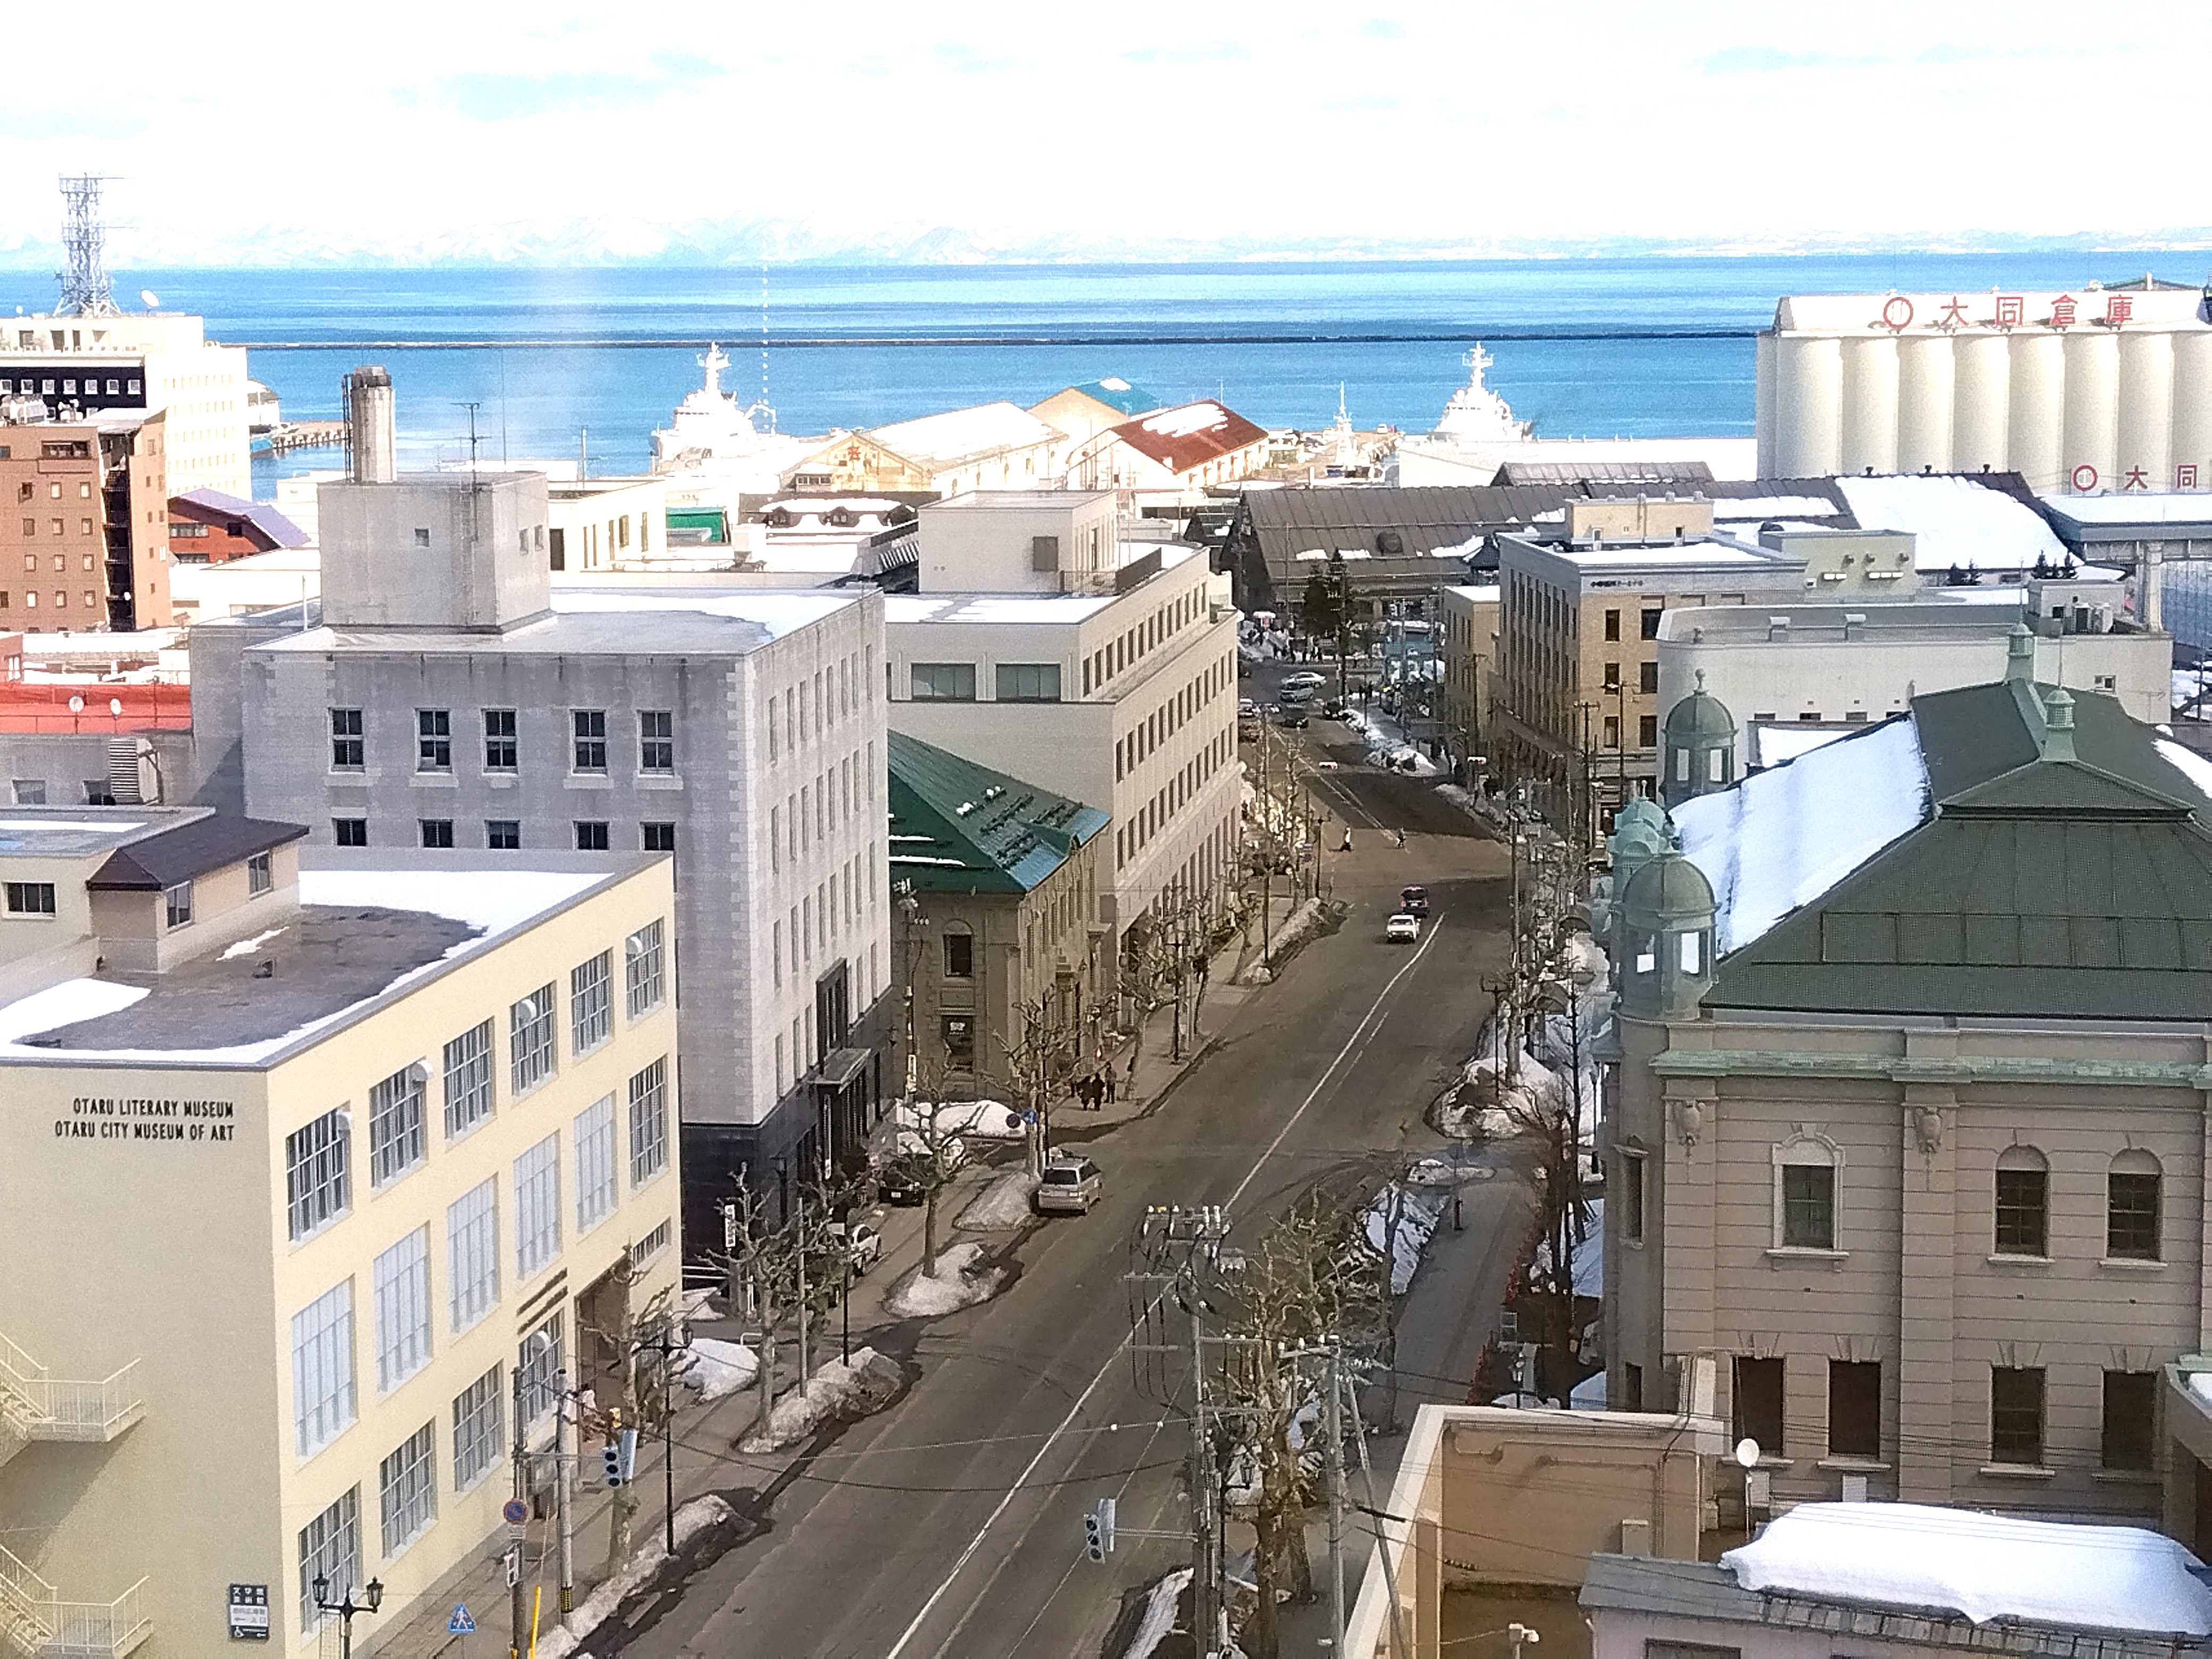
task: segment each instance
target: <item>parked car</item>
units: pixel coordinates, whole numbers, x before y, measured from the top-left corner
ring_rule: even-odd
[[[1419,939],[1420,923],[1419,917],[1407,912],[1401,912],[1391,916],[1386,925],[1385,936],[1387,942],[1410,942]]]
[[[1243,717],[1255,717],[1260,713],[1260,706],[1255,699],[1247,697],[1240,699],[1238,714]]]
[[[1309,726],[1309,714],[1302,705],[1290,704],[1283,707],[1277,712],[1275,718],[1279,726],[1289,728],[1304,729]]]
[[[862,1276],[880,1259],[883,1245],[880,1230],[872,1220],[864,1218],[852,1223],[833,1222],[829,1229],[832,1239],[843,1245],[855,1278]]]
[[[1040,1212],[1085,1213],[1097,1201],[1103,1182],[1099,1167],[1085,1156],[1056,1155],[1045,1164],[1034,1201]]]
[[[1401,890],[1401,909],[1419,918],[1425,918],[1430,913],[1430,898],[1428,890],[1424,885],[1410,884]]]
[[[1301,671],[1285,676],[1280,683],[1281,686],[1286,690],[1297,687],[1318,687],[1326,683],[1326,675],[1310,671]]]

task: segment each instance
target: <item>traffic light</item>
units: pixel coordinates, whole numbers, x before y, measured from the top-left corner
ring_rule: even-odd
[[[611,1488],[619,1486],[634,1479],[638,1432],[635,1428],[622,1427],[618,1412],[611,1416],[609,1429],[611,1438],[602,1447],[602,1457],[605,1484]]]
[[[610,1442],[602,1447],[603,1467],[605,1484],[611,1488],[623,1485],[620,1448],[617,1443]]]
[[[1115,1547],[1116,1501],[1113,1497],[1101,1498],[1085,1516],[1086,1559],[1093,1562],[1103,1562]]]

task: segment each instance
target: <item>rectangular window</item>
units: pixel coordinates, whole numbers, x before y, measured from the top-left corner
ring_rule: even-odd
[[[576,1165],[577,1232],[580,1237],[605,1218],[613,1209],[618,1198],[615,1145],[615,1097],[609,1094],[576,1116],[573,1127]]]
[[[318,1579],[325,1581],[324,1601],[344,1601],[347,1592],[362,1586],[358,1488],[354,1486],[302,1528],[298,1536],[300,1623],[303,1632],[313,1632],[331,1616],[319,1606],[314,1587]]]
[[[296,1453],[302,1459],[311,1456],[354,1421],[356,1414],[351,1310],[351,1280],[342,1281],[295,1316],[292,1323],[293,1374]]]
[[[503,709],[488,709],[483,712],[485,770],[494,772],[513,772],[518,770],[519,758],[516,711]]]
[[[2041,1369],[1992,1368],[1991,1374],[1990,1459],[1994,1463],[2044,1467],[2044,1416],[2045,1371]]]
[[[2107,1370],[2103,1373],[2101,1465],[2109,1470],[2148,1473],[2154,1468],[2155,1440],[2154,1437],[2158,1373]]]
[[[1658,690],[1658,664],[1655,661],[1644,661],[1638,665],[1638,690],[1645,695],[1656,694]]]
[[[606,1041],[611,1031],[611,951],[604,951],[571,970],[572,1054],[581,1055]]]
[[[5,884],[5,899],[7,912],[12,915],[51,916],[56,914],[56,888],[53,883],[11,881]]]
[[[362,710],[357,708],[333,708],[329,711],[331,741],[331,765],[334,770],[360,770],[365,765],[365,745]]]
[[[949,978],[966,979],[972,977],[974,969],[973,936],[969,933],[947,933],[943,939],[945,976]]]
[[[1828,1454],[1832,1457],[1854,1457],[1876,1461],[1881,1457],[1881,1366],[1878,1362],[1850,1362],[1831,1360],[1829,1366],[1828,1407]]]
[[[610,826],[605,821],[575,821],[573,825],[576,849],[585,851],[607,851],[610,845]]]
[[[521,845],[519,820],[487,820],[486,824],[486,846],[491,850],[519,850]]]
[[[495,1364],[453,1401],[453,1487],[456,1492],[465,1492],[501,1463],[504,1453],[501,1368]]]
[[[511,1092],[519,1097],[551,1076],[555,1068],[555,988],[550,982],[510,1006]]]
[[[166,923],[170,929],[187,925],[193,920],[193,884],[189,879],[167,887],[164,892]]]
[[[973,663],[916,663],[910,665],[911,699],[917,701],[975,701],[976,671]]]
[[[1656,747],[1657,741],[1657,720],[1656,716],[1647,714],[1638,717],[1638,746],[1647,750]]]
[[[16,779],[12,781],[11,790],[14,804],[19,805],[43,805],[47,804],[47,790],[45,780]]]
[[[645,1265],[669,1247],[672,1237],[672,1224],[667,1220],[664,1220],[636,1241],[629,1252],[633,1267]]]
[[[1658,638],[1661,621],[1663,612],[1663,607],[1644,608],[1641,614],[1641,637],[1645,640],[1655,640]]]
[[[1605,612],[1603,638],[1608,641],[1618,641],[1621,636],[1621,612],[1617,609],[1609,609]]]
[[[286,1138],[289,1231],[292,1243],[301,1242],[346,1212],[349,1204],[349,1117],[343,1107],[326,1112]]]
[[[673,854],[676,850],[676,824],[672,822],[657,822],[647,821],[641,823],[641,848],[644,852]]]
[[[372,1186],[380,1186],[422,1163],[425,1156],[423,1081],[428,1068],[411,1066],[372,1085],[369,1094],[369,1123]]]
[[[626,1015],[635,1020],[660,1005],[664,995],[663,951],[663,927],[659,919],[628,936],[625,942]]]
[[[550,1414],[558,1403],[563,1371],[562,1317],[557,1311],[522,1340],[517,1355],[521,1413],[525,1425],[535,1425]]]
[[[1621,664],[1617,661],[1607,661],[1603,664],[1601,677],[1602,686],[1608,690],[1617,687],[1621,684]]]
[[[368,846],[368,823],[365,817],[337,817],[332,819],[333,840],[336,846],[360,848]]]
[[[1999,1169],[1996,1173],[1996,1211],[1995,1249],[1996,1254],[2042,1257],[2047,1255],[2047,1170],[2037,1169]]]
[[[528,1279],[548,1266],[560,1252],[559,1177],[559,1146],[557,1135],[550,1135],[520,1156],[513,1165],[518,1282]]]
[[[490,1115],[493,1107],[491,1079],[493,1028],[489,1019],[444,1044],[442,1054],[445,1132],[449,1140],[464,1133]]]
[[[422,846],[427,849],[451,849],[453,846],[453,821],[450,819],[418,819],[418,830]]]
[[[418,744],[417,772],[444,772],[452,770],[452,748],[449,710],[442,709],[417,709]]]
[[[1629,1242],[1641,1242],[1644,1235],[1644,1220],[1646,1159],[1642,1153],[1624,1152],[1621,1160],[1624,1193],[1622,1238]]]
[[[451,1328],[456,1335],[471,1328],[497,1304],[499,1293],[495,1177],[489,1177],[449,1205],[447,1214]]]
[[[389,1393],[428,1362],[430,1334],[428,1230],[426,1226],[415,1230],[374,1259],[373,1268],[378,1393]]]
[[[434,1424],[428,1422],[380,1462],[380,1472],[382,1544],[383,1557],[389,1561],[430,1525],[434,1517]]]
[[[1783,1167],[1783,1242],[1784,1247],[1827,1250],[1834,1249],[1834,1170],[1829,1166],[1790,1164]]]
[[[629,1079],[629,1091],[630,1175],[633,1188],[639,1188],[666,1168],[668,1151],[665,1060],[658,1060]]]
[[[572,712],[573,744],[572,769],[580,773],[605,773],[608,770],[605,712],[602,710],[575,710]]]
[[[669,711],[641,711],[638,715],[640,735],[639,770],[645,773],[672,774],[675,771],[672,736],[672,713]]]
[[[1734,1363],[1734,1425],[1732,1439],[1739,1443],[1747,1437],[1756,1442],[1763,1456],[1778,1458],[1784,1455],[1784,1363],[1781,1358],[1736,1358]]]
[[[1030,664],[1000,663],[996,668],[996,698],[1001,702],[1055,702],[1060,701],[1060,665],[1054,663]]]
[[[262,896],[272,890],[273,882],[270,854],[265,851],[250,855],[246,862],[249,897]]]
[[[2156,1173],[2114,1171],[2108,1176],[2108,1205],[2107,1257],[2124,1260],[2156,1261],[2160,1259],[2160,1176]]]

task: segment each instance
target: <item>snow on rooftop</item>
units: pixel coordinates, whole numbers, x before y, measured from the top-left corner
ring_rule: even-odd
[[[1115,596],[992,594],[954,594],[947,595],[887,595],[884,601],[886,625],[932,623],[1077,623],[1114,604]]]
[[[135,832],[145,827],[142,822],[118,822],[111,820],[55,817],[33,819],[0,819],[0,834],[16,835],[36,834],[62,830],[105,835],[120,835]]]
[[[1753,729],[1753,742],[1759,764],[1770,768],[1790,761],[1853,733],[1851,728],[1778,723],[1757,725]]]
[[[2123,492],[2086,496],[2058,495],[2043,497],[2049,508],[2080,524],[2212,524],[2212,494]]]
[[[1985,570],[2030,568],[2039,557],[2061,564],[2069,555],[2043,518],[2019,499],[1967,478],[1955,476],[1894,475],[1873,477],[1839,476],[1836,481],[1861,529],[1906,531],[1917,537],[1916,565],[1924,573],[1972,565]]]
[[[1835,504],[1824,497],[1806,495],[1778,495],[1765,497],[1716,498],[1711,501],[1715,520],[1758,520],[1794,518],[1834,518],[1838,513]]]
[[[946,465],[1005,450],[1042,445],[1059,436],[1057,430],[1016,404],[1004,400],[938,414],[874,428],[870,436],[902,458],[926,465]]]
[[[1923,821],[1930,810],[1926,774],[1913,720],[1905,717],[1885,722],[1746,779],[1734,788],[1687,800],[1672,812],[1683,853],[1706,877],[1716,896],[1716,949],[1728,953],[1755,941],[1788,914],[1822,896],[1869,859]]]
[[[1998,1619],[2087,1629],[2212,1635],[2212,1593],[2191,1573],[2197,1559],[2176,1542],[2143,1528],[2033,1521],[1922,1504],[1820,1503],[1800,1504],[1774,1518],[1758,1539],[1725,1553],[1720,1559],[1747,1591],[1784,1591],[1842,1601],[1960,1613],[1978,1626]]]
[[[621,611],[691,611],[752,623],[764,629],[772,638],[782,638],[860,601],[854,593],[837,588],[783,592],[741,590],[557,587],[552,592],[552,610],[566,617]]]
[[[2160,756],[2185,775],[2209,800],[2212,800],[2212,759],[2168,738],[2155,739],[2155,748]]]
[[[1738,545],[1715,540],[1701,540],[1675,544],[1620,546],[1610,544],[1592,547],[1565,547],[1553,550],[1578,566],[1594,568],[1677,564],[1772,564],[1775,556],[1759,551],[1751,545]]]
[[[1229,413],[1219,404],[1211,400],[1202,400],[1146,416],[1140,422],[1144,430],[1170,437],[1181,437],[1218,428],[1228,423]]]

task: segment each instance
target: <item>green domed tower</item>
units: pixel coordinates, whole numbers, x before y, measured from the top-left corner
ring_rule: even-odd
[[[1724,704],[1704,690],[1704,672],[1698,671],[1694,692],[1676,703],[1664,722],[1662,795],[1669,808],[1704,793],[1731,787],[1736,781],[1735,756],[1736,722]]]

